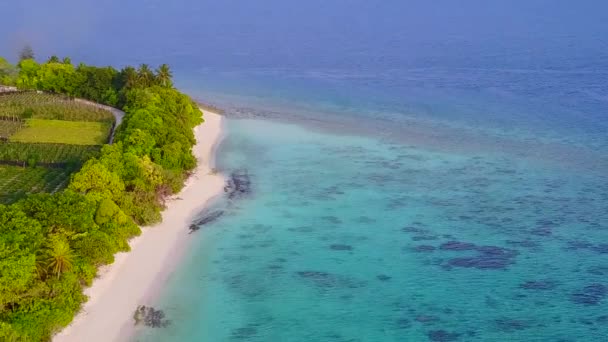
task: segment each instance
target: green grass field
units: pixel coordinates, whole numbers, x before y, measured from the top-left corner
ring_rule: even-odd
[[[50,193],[58,191],[62,189],[67,185],[71,171],[66,169],[34,168],[27,168],[21,167],[0,165],[0,203],[5,204],[15,202],[29,193],[49,192]]]
[[[106,143],[111,129],[111,123],[107,122],[66,121],[55,120],[28,119],[26,122],[26,127],[13,134],[10,138],[10,142],[33,143],[49,143],[62,144],[85,145],[100,145]]]

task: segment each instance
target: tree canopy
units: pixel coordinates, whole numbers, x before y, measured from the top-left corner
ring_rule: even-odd
[[[10,206],[0,205],[0,341],[46,341],[55,332],[68,324],[86,299],[81,287],[91,283],[99,266],[113,262],[115,252],[129,250],[128,240],[141,233],[137,224],[146,225],[160,221],[165,196],[180,190],[187,173],[196,166],[196,160],[192,154],[192,147],[195,142],[192,128],[202,122],[202,114],[189,97],[173,88],[171,72],[167,65],[161,65],[155,71],[145,63],[137,68],[129,67],[118,70],[111,67],[99,67],[82,64],[74,66],[69,59],[52,56],[44,63],[38,63],[32,58],[21,58],[16,70],[0,58],[0,78],[7,74],[21,90],[39,90],[83,98],[121,108],[125,111],[125,117],[115,136],[114,144],[103,146],[98,157],[87,161],[77,173],[73,174],[67,189],[58,193],[30,195]],[[31,52],[20,57],[34,57]]]

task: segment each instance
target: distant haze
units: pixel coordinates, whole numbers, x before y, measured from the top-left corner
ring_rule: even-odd
[[[376,65],[399,67],[425,66],[482,67],[486,64],[515,68],[585,68],[591,65],[608,65],[608,1],[531,0],[503,1],[473,0],[469,1],[343,0],[311,0],[307,1],[277,0],[251,1],[167,0],[94,1],[87,0],[27,1],[1,1],[0,8],[3,17],[0,23],[0,53],[14,60],[19,47],[29,41],[41,59],[53,54],[73,56],[75,60],[104,64],[136,63],[146,61],[152,63],[168,62],[179,67],[253,67],[372,68]],[[561,55],[558,65],[553,64],[551,55]]]

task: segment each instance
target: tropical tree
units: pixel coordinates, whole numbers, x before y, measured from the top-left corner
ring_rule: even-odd
[[[156,80],[158,84],[164,87],[172,87],[172,73],[168,65],[166,64],[162,64],[161,66],[157,68],[156,73]]]
[[[10,64],[7,60],[1,57],[0,58],[0,84],[9,85],[13,83],[16,76],[16,71],[15,67]]]
[[[68,57],[64,57],[62,63],[65,64],[72,64],[72,62],[70,58]]]
[[[55,55],[51,56],[48,60],[47,63],[60,63],[60,62],[59,58]]]
[[[120,75],[120,80],[122,87],[129,89],[130,89],[136,86],[138,82],[138,73],[134,67],[128,66],[121,70]]]
[[[74,257],[73,256],[72,251],[68,243],[65,239],[58,236],[52,236],[49,241],[49,244],[45,252],[44,258],[47,268],[50,273],[59,277],[63,273],[72,269]]]
[[[25,45],[19,54],[19,61],[21,61],[29,59],[34,59],[35,57],[34,52],[31,46],[29,45]]]
[[[147,64],[141,64],[138,70],[138,84],[144,87],[147,87],[152,85],[154,81],[154,74],[153,72]]]

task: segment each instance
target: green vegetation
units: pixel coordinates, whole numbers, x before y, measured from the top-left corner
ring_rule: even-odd
[[[45,168],[39,167],[35,168],[0,165],[0,202],[5,204],[14,202],[22,198],[31,193],[47,192],[52,193],[62,189],[68,183],[71,170],[62,168]]]
[[[10,141],[14,142],[33,143],[51,143],[62,144],[85,145],[100,145],[107,141],[111,128],[110,124],[106,122],[89,122],[71,121],[55,120],[27,119],[25,127],[12,135]]]
[[[103,145],[97,157],[87,160],[80,170],[72,175],[65,190],[52,192],[62,187],[60,177],[52,184],[46,181],[53,176],[35,176],[35,172],[52,172],[44,169],[2,166],[2,186],[12,187],[13,179],[46,179],[37,186],[21,186],[1,192],[7,195],[24,188],[35,188],[49,193],[23,194],[20,200],[8,206],[0,205],[0,341],[46,341],[55,332],[68,324],[86,299],[82,292],[82,286],[90,284],[99,266],[113,262],[115,252],[129,250],[128,239],[140,233],[139,224],[145,225],[159,222],[164,197],[180,190],[186,174],[195,167],[196,161],[191,151],[195,141],[192,128],[202,122],[201,113],[191,99],[172,87],[170,69],[166,66],[159,67],[155,73],[147,64],[137,68],[127,67],[119,71],[110,67],[100,68],[81,64],[74,68],[68,59],[51,58],[47,63],[39,64],[31,58],[22,58],[18,66],[18,73],[9,80],[22,89],[41,90],[87,99],[122,108],[126,114],[112,145]],[[28,154],[41,156],[44,152],[39,151]],[[31,118],[39,119],[35,110]],[[4,199],[8,204],[15,199]],[[40,160],[51,159],[45,155]]]
[[[1,120],[0,118],[0,139],[4,140],[8,140],[11,136],[19,130],[23,128],[25,123],[21,120],[12,121],[8,120]]]
[[[40,144],[36,143],[32,144],[16,143],[0,143],[0,161],[11,161],[24,166],[31,164],[32,159],[36,164],[40,163],[45,164],[60,164],[65,163],[74,165],[80,165],[89,159],[97,156],[100,150],[100,146],[73,145],[59,144]]]
[[[104,109],[97,108],[88,104],[76,101],[69,97],[59,95],[33,92],[17,92],[0,94],[0,118],[5,120],[26,119],[32,118],[37,119],[64,120],[69,121],[101,121],[113,123],[114,119],[112,113]]]
[[[4,58],[0,57],[0,85],[12,85],[13,83],[17,73],[16,68],[9,63]]]

